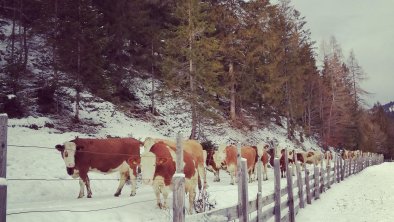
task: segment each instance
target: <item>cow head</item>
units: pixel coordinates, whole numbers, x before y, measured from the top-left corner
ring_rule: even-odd
[[[78,146],[73,142],[65,142],[64,145],[59,145],[61,144],[56,145],[56,149],[61,152],[62,157],[65,163],[67,169],[67,173],[70,175],[73,175],[74,173],[75,161],[75,155],[78,149],[79,150],[83,148],[79,146]]]
[[[154,138],[150,137],[146,137],[146,138],[143,143],[145,150],[145,151],[149,151],[152,146],[156,143]]]
[[[150,186],[153,182],[154,176],[154,174],[156,170],[157,162],[160,164],[162,160],[158,160],[158,159],[154,153],[147,151],[148,152],[144,152],[141,156],[140,162],[141,164],[141,170],[142,180],[144,184],[149,184]]]
[[[221,145],[217,151],[213,154],[213,159],[215,163],[216,167],[221,168],[225,170],[227,166],[225,161],[226,157],[226,153],[227,147],[226,145]]]

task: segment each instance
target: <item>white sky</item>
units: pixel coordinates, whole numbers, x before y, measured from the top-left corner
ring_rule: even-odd
[[[341,46],[345,57],[348,57],[350,50],[353,49],[359,63],[363,68],[367,75],[368,79],[361,83],[362,88],[373,94],[365,99],[370,106],[379,101],[382,105],[394,100],[394,0],[377,0],[373,1],[363,0],[293,0],[292,3],[302,16],[306,16],[307,26],[311,31],[313,40],[316,41],[316,47],[320,46],[322,40],[329,40],[330,36],[334,35]]]

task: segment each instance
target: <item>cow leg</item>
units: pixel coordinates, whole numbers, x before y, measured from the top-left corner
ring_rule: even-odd
[[[90,181],[88,177],[86,175],[85,187],[86,185],[87,193],[87,198],[91,198],[92,196],[92,192],[90,186]]]
[[[91,198],[92,194],[92,192],[90,186],[90,182],[89,178],[87,174],[87,170],[81,170],[80,168],[80,177],[82,181],[86,187],[87,193],[87,198]],[[82,194],[81,198],[83,196],[83,192],[82,190]],[[81,195],[81,192],[80,193]]]
[[[230,184],[233,185],[236,183],[236,173],[238,172],[234,171],[230,173],[231,179],[231,180]]]
[[[136,194],[136,189],[137,175],[136,177],[137,173],[136,170],[134,175],[133,169],[130,169],[129,173],[130,177],[131,187],[131,192],[130,196],[135,196]]]
[[[292,163],[292,175],[295,176],[295,163]]]
[[[212,181],[216,182],[220,182],[219,171],[219,170],[215,171],[214,172],[214,180]]]
[[[189,190],[189,208],[188,212],[189,214],[193,214],[194,202],[196,196],[196,192],[194,188],[192,186],[190,190],[189,188],[190,192]]]
[[[168,186],[162,186],[161,192],[163,195],[163,203],[162,207],[163,209],[167,209],[168,208],[167,201],[170,190],[170,187]]]
[[[204,187],[204,189],[208,188],[208,186],[207,182],[205,169],[204,165],[198,165],[198,172],[200,176],[200,181],[201,179],[201,175],[204,181],[203,189]],[[199,186],[199,190],[201,190],[200,188],[200,184]]]
[[[113,195],[117,197],[120,195],[124,185],[128,177],[128,171],[124,172],[120,171],[120,178],[119,185],[115,194]]]
[[[160,195],[160,191],[159,187],[155,186],[153,186],[154,191],[156,196],[157,204],[157,206],[161,209],[162,209],[162,205]]]
[[[80,191],[78,197],[78,198],[82,198],[84,195],[84,183],[82,179],[81,178],[79,179]]]
[[[267,171],[267,164],[264,164],[263,167],[263,180],[268,180]]]

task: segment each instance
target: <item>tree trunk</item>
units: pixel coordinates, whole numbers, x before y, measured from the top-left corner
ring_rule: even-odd
[[[58,2],[59,1],[55,0],[55,16],[54,33],[55,33],[53,37],[52,52],[53,71],[54,73],[54,87],[57,88],[58,83],[59,79],[58,72],[57,61],[56,57],[57,57],[56,51],[57,47],[57,40],[58,22]]]
[[[235,81],[235,76],[234,71],[233,62],[230,62],[229,67],[229,73],[231,86],[230,93],[230,119],[233,121],[237,120],[236,119],[236,98]]]
[[[81,56],[80,37],[79,33],[77,37],[77,69],[76,96],[75,115],[74,120],[76,121],[74,122],[79,122],[79,110],[80,104],[79,106],[80,100],[80,93],[81,89],[80,78],[80,73],[81,67],[80,69],[81,57]],[[81,10],[80,5],[80,1],[78,1],[78,24],[81,24],[80,17],[80,12]],[[80,31],[80,28],[77,30]]]
[[[151,42],[151,73],[152,77],[151,92],[151,112],[154,116],[155,112],[155,93],[154,74],[154,56],[153,39]]]
[[[15,1],[12,2],[14,3],[13,6],[14,7],[13,10],[14,10],[13,13],[12,27],[11,38],[11,61],[12,65],[14,62],[15,46],[15,32],[16,14],[16,10]]]
[[[192,126],[191,133],[189,138],[191,139],[195,139],[196,137],[197,123],[197,117],[196,102],[195,97],[196,97],[194,81],[194,74],[193,63],[192,54],[193,46],[192,48],[193,42],[193,33],[191,21],[192,17],[191,10],[191,4],[189,1],[189,11],[188,9],[189,17],[189,32],[190,30],[189,37],[189,51],[190,55],[189,60],[189,80],[190,90],[191,102],[190,100],[192,119]]]

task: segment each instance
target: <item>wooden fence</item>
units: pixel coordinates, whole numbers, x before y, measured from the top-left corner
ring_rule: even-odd
[[[238,220],[243,222],[266,221],[274,217],[275,222],[286,221],[295,221],[295,216],[301,208],[303,208],[308,204],[312,204],[312,200],[320,199],[320,194],[331,188],[334,183],[339,183],[349,176],[357,173],[370,166],[382,163],[384,160],[382,155],[374,154],[372,156],[366,157],[362,157],[352,160],[344,160],[336,156],[331,166],[325,168],[322,164],[319,166],[314,165],[312,170],[303,166],[303,170],[297,162],[296,167],[296,174],[293,179],[291,172],[292,170],[286,160],[287,175],[286,186],[281,188],[279,159],[275,157],[274,166],[274,193],[268,195],[263,197],[261,193],[261,161],[258,162],[258,192],[255,199],[249,202],[247,178],[246,161],[238,155],[238,176],[239,180],[238,185],[238,204],[227,208],[218,209],[202,213],[201,216],[206,221],[229,221]],[[174,215],[178,215],[185,212],[184,207],[177,204],[176,209],[174,206]],[[174,192],[174,200],[182,194],[176,194],[184,191],[177,188]],[[173,217],[174,222],[184,221],[184,215],[181,217]],[[179,180],[174,179],[173,182],[175,183]],[[174,188],[180,185],[174,184]],[[282,215],[283,211],[287,213]],[[238,151],[240,150],[238,145]]]

